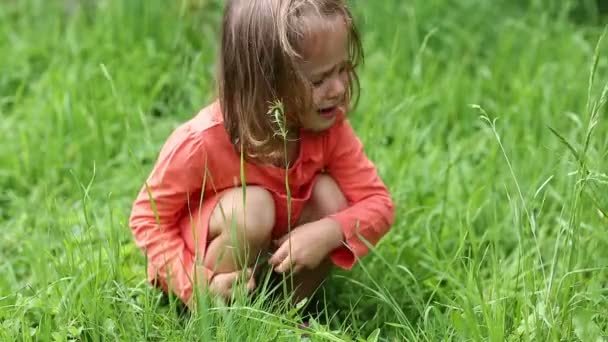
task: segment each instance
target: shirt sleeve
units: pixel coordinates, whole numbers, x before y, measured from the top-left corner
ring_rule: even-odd
[[[183,127],[177,129],[169,138],[161,150],[157,162],[133,205],[129,223],[137,245],[146,254],[148,265],[148,276],[151,282],[167,291],[171,291],[188,304],[193,288],[195,269],[197,278],[208,282],[213,272],[194,262],[196,258],[186,245],[178,225],[181,217],[187,208],[192,194],[200,193],[206,173],[206,156],[202,139]]]
[[[366,240],[370,245],[375,245],[383,235],[387,232],[394,221],[395,206],[386,187],[380,178],[374,165],[366,156],[361,142],[346,119],[343,119],[335,125],[329,133],[329,155],[327,155],[327,171],[336,181],[348,202],[348,207],[344,210],[328,217],[337,221],[341,228],[344,236],[345,246],[334,250],[330,256],[335,265],[349,270],[355,264],[356,260],[369,252],[368,248],[362,239]]]

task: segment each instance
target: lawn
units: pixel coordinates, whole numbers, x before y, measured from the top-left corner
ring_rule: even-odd
[[[398,208],[395,225],[381,243],[351,271],[335,271],[324,287],[325,311],[310,327],[313,340],[391,341],[395,340],[598,341],[608,338],[608,109],[608,36],[600,41],[607,18],[596,10],[594,1],[387,0],[383,1],[351,1],[363,38],[367,61],[360,72],[363,93],[351,121],[391,191]],[[215,98],[214,78],[222,0],[21,0],[0,2],[0,328],[1,341],[129,340],[174,341],[206,340],[234,341],[299,340],[296,327],[302,313],[282,303],[240,297],[232,307],[213,305],[195,314],[181,314],[175,303],[148,286],[145,277],[145,259],[134,244],[127,222],[131,205],[169,132]]]

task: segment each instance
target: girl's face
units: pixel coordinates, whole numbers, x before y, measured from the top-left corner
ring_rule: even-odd
[[[349,58],[348,53],[348,34],[346,25],[340,16],[335,16],[326,28],[310,35],[303,43],[303,55],[306,61],[301,64],[301,69],[304,75],[312,83],[313,108],[312,112],[304,114],[301,118],[302,128],[312,131],[319,132],[330,128],[335,121],[338,114],[345,112],[347,99]]]

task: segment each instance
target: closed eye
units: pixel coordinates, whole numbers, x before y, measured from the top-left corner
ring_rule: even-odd
[[[318,87],[322,85],[326,78],[330,76],[336,71],[340,74],[344,73],[349,68],[350,64],[347,60],[335,66],[331,69],[325,72],[321,75],[320,75],[322,78],[318,80],[312,82],[313,87]]]
[[[324,80],[324,79],[321,80],[312,82],[312,85],[315,87],[317,87],[323,84]]]

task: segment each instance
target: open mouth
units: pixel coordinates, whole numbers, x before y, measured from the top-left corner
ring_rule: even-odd
[[[318,110],[319,115],[325,118],[331,118],[338,114],[337,113],[339,108],[338,106],[332,106],[328,107],[325,107]]]

